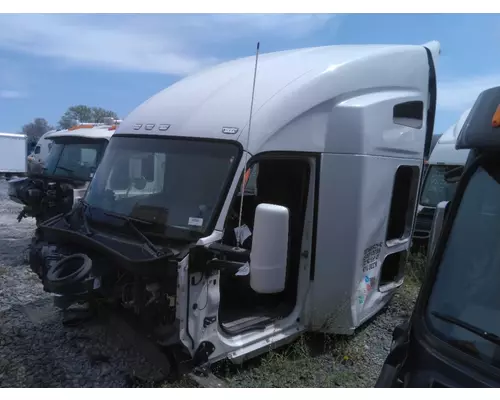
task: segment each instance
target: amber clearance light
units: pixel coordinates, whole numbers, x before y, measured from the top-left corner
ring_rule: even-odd
[[[79,129],[85,129],[94,128],[94,125],[90,124],[84,124],[82,125],[77,125],[72,127],[67,130],[69,131],[73,131]]]
[[[500,127],[500,105],[498,105],[496,110],[493,116],[492,121],[492,127],[496,128]]]

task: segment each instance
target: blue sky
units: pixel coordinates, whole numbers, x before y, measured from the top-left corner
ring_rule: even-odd
[[[327,14],[304,15],[292,14],[244,15],[79,15],[57,14],[19,15],[0,15],[0,132],[16,132],[24,124],[36,117],[44,117],[52,124],[56,124],[63,112],[71,105],[84,104],[112,109],[122,118],[150,96],[190,73],[208,64],[253,54],[256,41],[261,41],[261,51],[265,52],[302,47],[335,44],[396,43],[422,44],[431,40],[441,41],[442,54],[438,66],[438,113],[435,133],[440,133],[455,121],[483,89],[500,84],[500,53],[498,47],[500,36],[500,15],[466,14]]]

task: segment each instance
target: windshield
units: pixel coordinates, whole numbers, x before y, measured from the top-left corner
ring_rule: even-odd
[[[106,140],[95,140],[84,143],[80,142],[66,143],[54,143],[47,157],[43,171],[43,175],[69,178],[78,180],[89,181],[91,180],[103,155],[107,142]]]
[[[227,190],[227,184],[234,173],[240,154],[240,147],[233,142],[183,139],[155,136],[151,137],[115,136],[111,140],[104,158],[86,194],[87,205],[106,211],[154,223],[156,233],[159,228],[162,234],[175,237],[190,232],[204,233],[217,211],[220,200],[224,198]]]
[[[421,196],[420,204],[423,206],[432,207],[436,207],[439,202],[452,200],[456,189],[457,183],[450,183],[445,181],[445,173],[457,167],[457,165],[449,166],[451,165],[430,165],[426,176]]]
[[[498,180],[499,166],[492,167],[479,167],[470,180],[462,199],[447,242],[428,304],[426,313],[432,330],[450,344],[464,344],[473,349],[472,354],[488,363],[500,366],[500,348],[490,340],[463,327],[471,326],[479,328],[480,332],[488,332],[489,337],[500,336],[500,295],[498,283],[500,282],[500,185]]]

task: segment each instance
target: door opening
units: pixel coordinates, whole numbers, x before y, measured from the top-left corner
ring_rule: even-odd
[[[296,304],[301,249],[310,175],[310,162],[306,159],[278,159],[263,159],[252,165],[245,193],[237,193],[233,200],[231,209],[225,224],[223,243],[232,247],[237,245],[236,235],[241,233],[240,239],[241,247],[251,250],[253,223],[256,207],[263,202],[288,207],[290,216],[289,245],[285,291],[277,294],[258,294],[250,288],[250,277],[248,268],[237,272],[221,271],[219,319],[222,328],[230,334],[236,334],[268,324],[274,319],[286,317],[292,312]],[[238,218],[242,194],[244,197],[242,220],[243,230],[238,230]]]

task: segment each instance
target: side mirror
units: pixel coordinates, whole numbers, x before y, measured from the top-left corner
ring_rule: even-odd
[[[437,206],[434,215],[430,235],[428,247],[428,252],[427,256],[429,261],[431,259],[441,233],[443,224],[449,207],[450,201],[441,201]]]
[[[256,292],[262,294],[270,294],[282,292],[285,288],[288,250],[289,232],[289,212],[288,208],[277,205],[262,203],[257,206],[255,213],[254,228],[250,258],[250,286]]]

